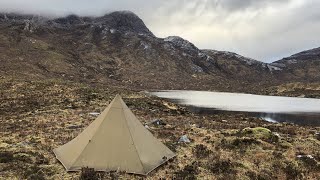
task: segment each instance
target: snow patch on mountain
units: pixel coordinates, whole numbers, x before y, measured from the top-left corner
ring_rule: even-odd
[[[192,43],[178,36],[170,36],[166,38],[164,38],[165,43],[166,42],[170,42],[177,46],[178,46],[186,50],[196,50],[194,49],[198,50]]]
[[[317,48],[316,48],[304,51],[298,53],[274,62],[275,63],[287,64],[287,65],[291,64],[295,64],[300,62],[301,61],[319,61],[320,59],[320,47],[319,47]]]
[[[225,51],[217,51],[217,54],[224,54],[224,56],[231,58],[235,58],[240,60],[251,66],[254,65],[258,64],[262,64],[264,63],[251,58],[245,57],[241,55],[237,54],[233,52]]]
[[[283,70],[281,68],[268,64],[267,63],[267,68],[271,71],[278,71]]]
[[[201,67],[194,64],[191,66],[191,67],[193,71],[194,71],[198,73],[204,72],[203,71],[203,69]]]
[[[204,52],[200,50],[193,44],[187,40],[184,39],[178,36],[170,36],[165,38],[164,37],[164,42],[169,43],[174,46],[179,48],[183,50],[183,54],[181,55],[185,56],[196,57],[212,65],[213,65],[217,62],[215,60]]]
[[[251,66],[262,67],[260,68],[266,69],[272,72],[273,71],[279,71],[283,69],[281,68],[285,68],[285,65],[278,63],[270,63],[272,64],[262,62],[257,60],[240,55],[233,52],[226,51],[208,50],[203,50],[209,52],[215,56],[224,57],[222,58],[231,59],[235,59],[248,65]]]
[[[150,45],[144,41],[141,41],[140,43],[140,47],[141,45],[145,51],[146,50],[151,48],[151,45]]]
[[[115,29],[110,29],[110,33],[113,34],[115,34],[117,30]]]

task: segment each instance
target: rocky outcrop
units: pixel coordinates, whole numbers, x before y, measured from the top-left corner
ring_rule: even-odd
[[[134,33],[142,35],[154,36],[152,32],[148,29],[142,20],[135,14],[129,11],[118,11],[116,12],[110,13],[98,18],[94,19],[93,23],[96,25],[102,26],[111,30],[115,31],[119,31],[123,33]]]

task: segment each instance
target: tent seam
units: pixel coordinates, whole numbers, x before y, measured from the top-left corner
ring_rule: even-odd
[[[132,139],[133,145],[138,156],[140,162],[142,166],[144,173],[145,171],[144,164],[142,162],[138,151],[135,145],[134,139],[133,139],[131,130],[130,129],[127,121],[127,117],[124,111],[124,108],[122,108],[125,119],[125,123],[128,130],[129,130],[130,138]]]

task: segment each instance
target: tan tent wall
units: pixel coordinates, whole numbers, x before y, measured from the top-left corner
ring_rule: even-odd
[[[79,171],[83,167],[93,168],[97,171],[125,171],[131,173],[142,174],[146,175],[151,171],[176,155],[152,135],[140,122],[126,105],[118,94],[107,108],[80,134],[75,138],[66,144],[54,150],[55,155],[68,171]]]

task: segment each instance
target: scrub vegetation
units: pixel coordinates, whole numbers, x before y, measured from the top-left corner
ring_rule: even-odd
[[[258,118],[254,118],[241,113],[219,113],[208,115],[193,114],[186,108],[142,92],[114,87],[92,87],[79,83],[53,80],[41,81],[21,81],[9,79],[0,79],[0,86],[1,103],[0,108],[1,119],[0,136],[0,179],[154,179],[267,179],[317,179],[320,175],[320,154],[319,127],[300,126],[286,123],[279,124],[266,122]],[[67,173],[62,165],[55,157],[51,150],[69,141],[76,136],[96,118],[91,112],[101,112],[109,103],[118,92],[142,123],[147,123],[153,135],[159,139],[178,155],[174,158],[150,173],[147,177],[128,174],[121,172],[95,172],[91,169],[84,169],[80,172],[73,172]],[[186,134],[191,143],[178,143],[179,138]],[[161,119],[161,125],[149,123],[155,119]]]

